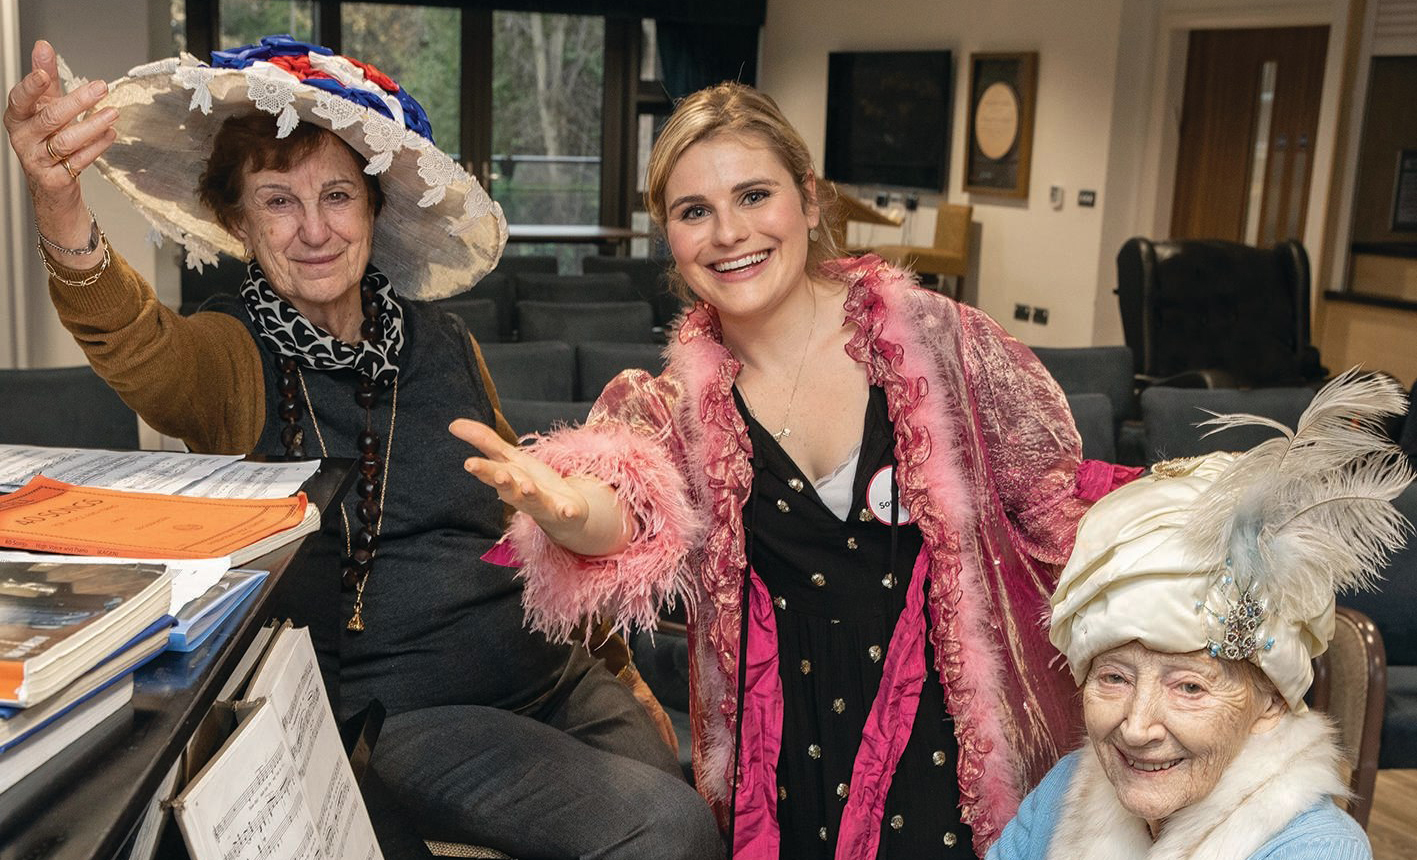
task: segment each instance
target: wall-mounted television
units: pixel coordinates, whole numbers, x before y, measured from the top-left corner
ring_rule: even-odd
[[[848,184],[896,186],[940,192],[947,189],[950,150],[953,79],[952,53],[942,51],[832,52],[829,57],[827,114],[824,167],[827,178]]]

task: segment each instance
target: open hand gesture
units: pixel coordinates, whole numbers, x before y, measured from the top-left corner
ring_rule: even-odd
[[[10,90],[2,120],[12,148],[20,160],[34,204],[39,228],[43,236],[65,247],[86,247],[90,236],[90,219],[78,182],[78,175],[91,164],[115,141],[118,111],[110,106],[83,117],[108,92],[104,81],[94,81],[65,95],[60,85],[55,52],[49,43],[40,39],[33,47],[31,72]]]
[[[626,516],[612,488],[597,479],[586,476],[565,477],[527,452],[507,442],[486,424],[466,419],[457,419],[449,427],[452,434],[476,447],[484,455],[469,457],[463,465],[467,471],[495,490],[502,501],[532,517],[554,542],[572,551],[587,555],[601,555],[619,551],[627,542]]]

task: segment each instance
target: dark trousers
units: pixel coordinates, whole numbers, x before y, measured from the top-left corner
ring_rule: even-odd
[[[683,780],[676,760],[633,695],[598,663],[573,658],[573,676],[564,679],[553,696],[527,715],[480,706],[444,706],[401,713],[386,719],[374,752],[373,770],[394,801],[407,812],[421,837],[493,847],[520,860],[575,858],[683,860],[723,857],[723,844],[706,803]],[[379,828],[386,857],[403,856],[402,839]],[[368,797],[372,815],[379,819],[390,798]]]

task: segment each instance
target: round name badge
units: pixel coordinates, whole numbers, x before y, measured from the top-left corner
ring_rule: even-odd
[[[891,490],[894,479],[894,470],[892,466],[885,466],[875,473],[868,484],[867,501],[870,511],[877,521],[889,525],[891,521]],[[902,525],[912,522],[913,516],[902,502],[897,509],[897,524]]]

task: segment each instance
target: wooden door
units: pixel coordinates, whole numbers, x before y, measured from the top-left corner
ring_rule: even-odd
[[[1288,238],[1300,238],[1303,234],[1329,27],[1311,27],[1192,31],[1190,35],[1171,225],[1171,239],[1218,238],[1266,247]]]

